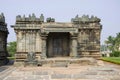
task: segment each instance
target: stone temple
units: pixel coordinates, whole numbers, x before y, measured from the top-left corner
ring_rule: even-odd
[[[50,17],[46,19],[46,22],[45,22],[43,14],[42,13],[38,19],[35,15],[36,14],[31,14],[33,15],[29,15],[29,17],[25,17],[25,15],[21,17],[20,15],[16,16],[16,21],[15,25],[10,26],[13,27],[15,31],[17,38],[17,51],[15,57],[16,58],[15,63],[22,63],[26,60],[28,52],[34,52],[36,56],[36,59],[44,59],[61,57],[78,58],[87,57],[91,57],[97,59],[98,59],[101,57],[100,50],[100,37],[102,26],[100,23],[101,20],[98,18],[94,16],[89,17],[88,15],[84,15],[81,17],[78,16],[78,15],[74,18],[71,19],[71,22],[55,22],[55,19]]]
[[[2,65],[7,64],[8,60],[7,58],[8,54],[6,44],[7,46],[7,39],[8,33],[7,24],[5,22],[5,18],[3,13],[1,13],[0,16],[0,65]]]

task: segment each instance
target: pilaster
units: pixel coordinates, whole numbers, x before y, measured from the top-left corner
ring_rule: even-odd
[[[42,45],[42,52],[41,57],[42,59],[46,59],[47,58],[46,53],[47,48],[46,45],[47,41],[46,43],[47,39],[47,34],[45,34],[41,33]]]
[[[77,41],[77,35],[79,34],[75,33],[70,33],[71,35],[71,47],[70,56],[73,57],[77,57],[78,56],[77,49],[78,46]]]

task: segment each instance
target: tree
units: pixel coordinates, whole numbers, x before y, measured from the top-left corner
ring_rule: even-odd
[[[109,36],[105,42],[106,43],[108,48],[110,51],[114,51],[115,41],[115,37]]]
[[[8,54],[9,52],[10,57],[14,57],[14,55],[16,52],[16,41],[12,42],[9,42],[7,46]]]
[[[103,51],[107,51],[107,46],[105,45],[101,45],[101,46],[100,50]]]
[[[109,50],[112,51],[112,55],[117,57],[120,56],[120,32],[116,34],[116,37],[109,36],[105,42],[107,45]]]
[[[116,39],[115,42],[115,47],[116,51],[119,51],[120,49],[120,33],[117,33]]]

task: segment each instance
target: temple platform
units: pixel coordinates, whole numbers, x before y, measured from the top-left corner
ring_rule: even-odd
[[[66,67],[74,65],[81,65],[79,66],[86,65],[97,65],[97,60],[93,58],[74,58],[64,57],[66,58],[62,57],[58,57],[56,58],[51,58],[43,59],[38,61],[38,66],[44,66],[57,67]]]

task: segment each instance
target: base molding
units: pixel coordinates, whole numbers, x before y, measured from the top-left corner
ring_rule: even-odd
[[[35,67],[39,66],[43,66],[56,67],[68,67],[75,64],[80,65],[98,65],[97,62],[97,60],[93,58],[69,58],[71,57],[64,58],[60,57],[62,58],[49,58],[38,60],[36,64],[33,66],[37,66]],[[14,66],[18,67],[23,66],[25,67],[25,62],[16,62],[15,61]],[[29,66],[28,64],[27,66]]]

